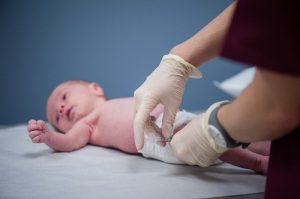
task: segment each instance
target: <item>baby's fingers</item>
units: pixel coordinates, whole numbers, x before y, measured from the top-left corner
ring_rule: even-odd
[[[45,133],[49,131],[46,124],[43,120],[38,120],[37,123],[38,127],[39,125],[40,130],[44,131],[42,132]]]
[[[37,121],[33,119],[32,119],[28,121],[28,125],[33,124],[35,124]]]
[[[30,133],[30,131],[39,130],[44,130],[45,126],[45,125],[44,121],[40,120],[36,121],[37,120],[30,120],[28,123],[27,129]]]
[[[45,125],[45,122],[42,120],[38,120],[37,123],[42,129]]]
[[[39,127],[36,120],[31,120],[28,122],[27,129],[29,131],[31,131],[39,129]]]
[[[41,141],[41,136],[37,136],[33,138],[32,141],[34,143],[40,143]]]
[[[30,138],[32,139],[40,135],[41,135],[42,132],[38,130],[33,130],[35,131],[31,131],[28,133]]]
[[[36,124],[29,124],[27,127],[28,132],[34,131],[37,130],[41,130],[39,126]]]

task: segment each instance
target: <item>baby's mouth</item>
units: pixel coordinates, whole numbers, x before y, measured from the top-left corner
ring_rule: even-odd
[[[72,115],[73,111],[72,112],[73,108],[74,107],[70,107],[66,112],[66,115],[69,121],[71,121],[73,118],[73,113]]]

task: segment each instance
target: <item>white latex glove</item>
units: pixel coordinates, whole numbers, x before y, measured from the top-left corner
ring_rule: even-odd
[[[185,86],[185,83],[188,77],[199,78],[203,75],[197,70],[197,68],[187,62],[180,57],[176,55],[169,54],[164,56],[161,61],[158,67],[149,75],[144,83],[136,90],[134,94],[135,104],[135,110],[134,127],[135,143],[138,150],[143,149],[144,137],[144,131],[147,120],[149,120],[151,111],[159,104],[164,104],[164,113],[162,129],[162,133],[165,138],[171,137],[172,133],[172,126],[174,122],[175,117],[180,105]]]
[[[206,112],[199,115],[184,127],[183,129],[176,133],[171,141],[171,146],[175,153],[178,159],[190,165],[197,165],[202,167],[206,167],[211,165],[215,163],[215,162],[221,154],[228,150],[228,148],[216,143],[216,139],[213,139],[212,135],[208,132],[208,123],[209,117],[212,111],[218,106],[225,102],[219,102],[212,105]],[[225,141],[226,140],[220,140]]]

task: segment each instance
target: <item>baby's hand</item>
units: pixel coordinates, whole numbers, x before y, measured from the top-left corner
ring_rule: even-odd
[[[27,128],[29,136],[31,139],[33,143],[43,143],[49,140],[50,136],[50,132],[46,125],[44,121],[40,120],[33,120],[33,119],[28,122]]]

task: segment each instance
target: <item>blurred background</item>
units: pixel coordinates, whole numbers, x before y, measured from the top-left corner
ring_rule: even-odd
[[[29,0],[25,1],[3,0],[0,3],[0,58],[1,74],[0,79],[1,99],[0,125],[7,125],[24,123],[32,118],[45,119],[45,106],[48,95],[56,85],[66,80],[75,79],[80,79],[97,82],[103,87],[108,98],[130,97],[134,92],[159,63],[163,55],[167,54],[171,48],[189,38],[210,21],[232,2],[231,0],[95,0]],[[188,80],[181,108],[189,111],[206,109],[214,101],[232,98],[213,85],[214,80],[221,81],[244,69],[243,65],[218,58],[203,65],[200,69],[204,76],[201,80]]]

